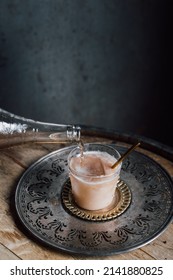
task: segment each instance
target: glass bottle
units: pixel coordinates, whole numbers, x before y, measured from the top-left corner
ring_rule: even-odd
[[[64,143],[74,141],[80,141],[80,130],[81,130],[79,126],[71,125],[58,124],[39,122],[40,121],[35,121],[31,119],[27,119],[13,114],[2,109],[0,109],[0,149],[7,148],[13,146],[30,142],[31,143]]]

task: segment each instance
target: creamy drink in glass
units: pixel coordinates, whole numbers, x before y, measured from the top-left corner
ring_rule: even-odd
[[[81,148],[79,147],[74,148],[70,153],[68,157],[69,173],[72,189],[72,194],[77,205],[83,209],[92,210],[101,210],[110,206],[113,202],[118,179],[119,179],[121,167],[121,163],[114,169],[110,168],[120,157],[119,152],[114,148],[107,145],[99,144],[94,144],[85,144],[84,147],[83,153],[81,153]]]

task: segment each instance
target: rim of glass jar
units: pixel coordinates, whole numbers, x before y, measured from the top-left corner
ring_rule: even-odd
[[[68,156],[68,165],[69,171],[73,172],[71,173],[79,177],[84,178],[90,178],[92,177],[94,179],[100,179],[100,178],[102,179],[111,178],[115,176],[116,172],[116,170],[121,168],[122,163],[121,163],[115,168],[113,173],[105,175],[97,175],[97,176],[90,174],[92,175],[84,175],[79,173],[81,172],[78,172],[72,168],[70,166],[70,160],[72,157],[70,159],[70,155],[76,150],[79,150],[80,152],[80,146],[79,148],[78,146],[71,150],[71,151]],[[115,152],[118,156],[119,159],[121,156],[117,149],[114,148],[108,145],[102,144],[92,143],[88,143],[90,144],[84,144],[84,147],[87,147],[92,145],[95,146],[105,147],[110,149]],[[79,157],[79,153],[78,155],[75,157]],[[93,150],[93,152],[96,151],[98,150]],[[116,158],[115,159],[116,161]]]

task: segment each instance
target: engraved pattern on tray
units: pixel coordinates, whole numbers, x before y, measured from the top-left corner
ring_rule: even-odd
[[[67,157],[72,148],[71,146],[54,152],[42,158],[32,165],[22,176],[17,186],[15,197],[15,203],[17,212],[20,220],[31,235],[35,237],[44,244],[63,251],[83,254],[88,255],[102,255],[117,254],[136,249],[150,242],[162,233],[171,221],[173,213],[173,184],[171,178],[163,168],[153,160],[146,156],[136,151],[131,154],[123,163],[120,176],[130,189],[132,196],[130,205],[123,214],[109,221],[94,222],[80,219],[70,213],[63,207],[61,196],[63,186],[68,179],[68,172]],[[121,153],[125,152],[126,148],[115,146]]]

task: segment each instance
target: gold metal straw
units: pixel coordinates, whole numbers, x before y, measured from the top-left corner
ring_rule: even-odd
[[[119,161],[117,161],[110,167],[113,169],[123,161],[129,154],[130,153],[141,144],[140,143],[139,141],[137,144],[135,144],[124,153],[118,160]]]

